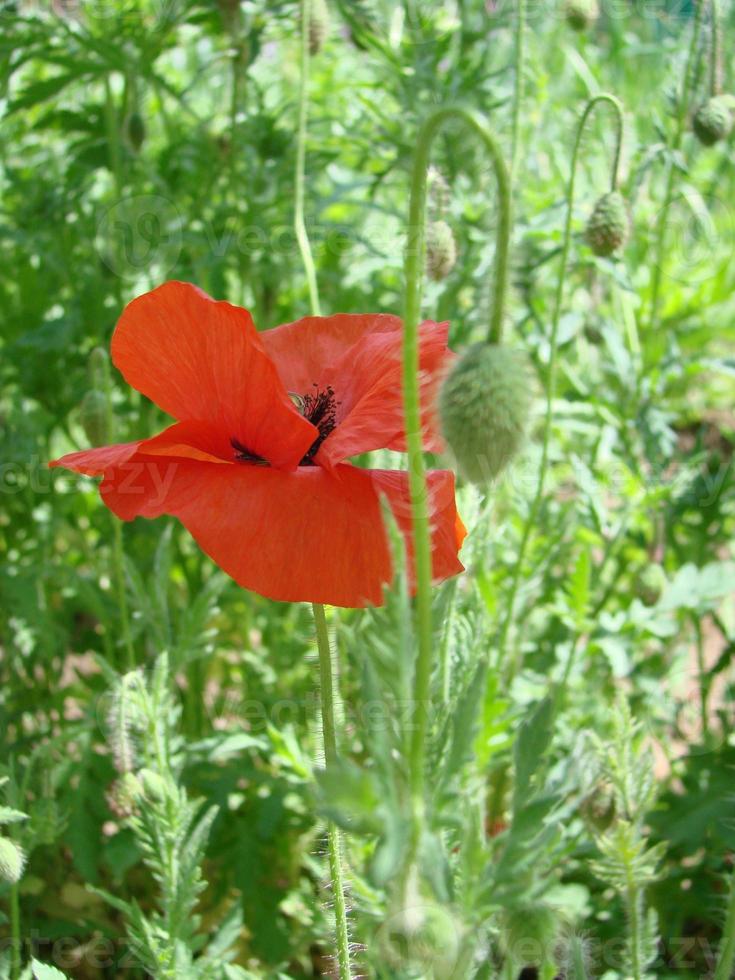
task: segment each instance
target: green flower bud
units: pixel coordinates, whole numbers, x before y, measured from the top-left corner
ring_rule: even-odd
[[[330,18],[326,0],[312,0],[310,12],[308,36],[310,54],[313,56],[320,52],[329,34],[330,26]]]
[[[629,221],[625,200],[619,192],[615,191],[604,195],[598,200],[588,221],[585,234],[586,240],[595,255],[603,257],[609,257],[623,245],[628,237]]]
[[[91,351],[88,360],[88,366],[90,382],[90,387],[99,389],[101,390],[105,388],[105,383],[109,370],[109,360],[108,355],[105,349],[98,346]]]
[[[501,944],[506,954],[512,962],[528,966],[533,965],[538,966],[551,962],[555,962],[561,923],[558,912],[546,905],[535,905],[513,908],[505,912],[501,924]]]
[[[657,603],[668,583],[666,575],[661,565],[657,564],[651,564],[645,568],[638,580],[637,587],[637,591],[644,605],[651,606]]]
[[[590,26],[599,18],[600,12],[598,0],[566,0],[564,7],[564,12],[567,22],[574,30],[581,31],[586,29]]]
[[[141,783],[144,796],[150,801],[161,802],[167,798],[168,794],[168,790],[166,780],[158,773],[148,768],[142,768],[138,774]]]
[[[142,787],[138,778],[132,772],[126,772],[112,784],[106,795],[107,804],[112,813],[120,819],[126,819],[135,813],[137,809],[137,804],[142,792]]]
[[[14,884],[18,882],[22,876],[26,860],[25,853],[15,842],[5,837],[0,836],[0,878],[9,884]]]
[[[455,265],[457,256],[456,245],[452,230],[444,220],[432,221],[427,227],[426,234],[426,267],[429,277],[436,282],[445,278]]]
[[[103,392],[92,389],[85,394],[79,409],[79,418],[83,429],[92,446],[101,446],[110,442],[109,423],[107,400]]]
[[[139,112],[135,111],[130,113],[126,120],[125,129],[127,138],[134,151],[137,152],[141,149],[145,139],[146,133],[145,125],[142,117]]]
[[[483,342],[470,347],[459,359],[444,381],[439,398],[439,410],[443,434],[457,462],[460,471],[469,481],[482,485],[495,478],[508,464],[520,449],[527,431],[531,399],[530,371],[525,356],[519,351]]]
[[[706,146],[711,146],[728,137],[733,129],[734,120],[729,96],[714,96],[700,106],[693,118],[692,123],[694,132],[700,142]]]

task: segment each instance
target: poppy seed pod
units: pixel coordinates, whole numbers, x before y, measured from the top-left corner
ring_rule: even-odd
[[[431,222],[427,227],[426,234],[426,267],[429,277],[436,282],[445,278],[455,265],[457,256],[456,245],[452,230],[444,220]]]
[[[110,439],[108,406],[105,394],[97,389],[91,389],[85,394],[79,409],[79,421],[88,439],[93,446],[102,446]]]
[[[614,191],[604,195],[598,200],[588,221],[585,233],[585,239],[596,256],[609,257],[624,244],[628,236],[629,222],[625,201],[620,192]]]
[[[714,96],[701,105],[693,117],[692,124],[695,135],[704,146],[711,146],[722,140],[727,138],[732,130],[734,121],[729,98],[724,96]]]
[[[136,153],[140,150],[145,140],[146,132],[144,121],[140,113],[134,110],[127,118],[125,128],[127,138],[131,146]]]
[[[327,5],[326,0],[312,0],[310,13],[308,35],[310,55],[314,56],[320,52],[329,34],[330,24],[329,11]]]
[[[22,876],[26,859],[23,850],[13,841],[5,837],[0,836],[0,879],[8,883],[13,884],[17,883]]]
[[[457,462],[459,470],[471,482],[482,485],[497,477],[519,451],[527,431],[531,397],[527,359],[520,351],[481,342],[471,347],[462,355],[444,381],[439,398],[439,410],[443,434]]]
[[[564,12],[567,23],[575,30],[580,31],[585,30],[598,19],[600,12],[598,0],[566,0],[564,7]]]

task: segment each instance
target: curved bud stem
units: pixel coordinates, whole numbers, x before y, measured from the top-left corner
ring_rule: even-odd
[[[624,129],[623,111],[620,101],[609,93],[602,93],[595,96],[588,102],[578,123],[573,150],[570,176],[566,197],[566,217],[551,328],[545,417],[542,441],[542,452],[535,495],[526,520],[514,568],[506,613],[501,629],[498,645],[499,662],[502,662],[505,645],[514,614],[516,597],[522,573],[525,556],[532,529],[535,523],[544,493],[548,462],[550,436],[553,419],[553,405],[556,389],[556,368],[559,326],[571,240],[572,222],[578,161],[582,138],[588,121],[598,106],[605,105],[613,108],[617,125],[616,144],[611,177],[611,186],[614,191],[617,186]],[[519,668],[518,655],[509,658],[504,681],[508,684]]]
[[[418,134],[412,172],[409,209],[409,236],[405,260],[405,293],[403,347],[403,392],[408,455],[416,588],[417,641],[418,647],[414,678],[414,723],[409,750],[413,818],[414,822],[409,862],[414,860],[419,845],[424,821],[426,742],[429,717],[429,704],[432,663],[431,550],[427,483],[421,432],[418,331],[424,270],[427,171],[433,142],[446,122],[457,119],[470,128],[482,141],[490,156],[498,186],[499,207],[489,341],[498,344],[501,338],[507,285],[511,222],[510,182],[506,165],[498,144],[482,116],[460,106],[448,106],[435,111],[423,124]]]

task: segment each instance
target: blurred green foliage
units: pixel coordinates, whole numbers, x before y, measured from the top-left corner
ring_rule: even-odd
[[[627,107],[622,181],[635,226],[621,261],[597,260],[583,242],[584,221],[606,185],[613,133],[602,112],[586,138],[563,317],[550,484],[533,534],[509,646],[523,665],[509,687],[495,645],[538,464],[536,443],[486,499],[463,487],[459,501],[467,524],[466,575],[437,593],[440,651],[432,749],[432,825],[424,856],[430,917],[457,978],[495,976],[519,910],[554,908],[563,936],[587,935],[593,976],[627,977],[625,960],[609,955],[626,929],[613,841],[630,822],[655,858],[648,895],[661,938],[651,969],[656,977],[701,977],[715,955],[733,849],[733,602],[735,298],[732,143],[703,150],[688,134],[678,155],[659,323],[647,324],[656,227],[690,23],[684,4],[610,3],[587,34],[572,33],[552,2],[531,4],[518,181],[510,331],[530,354],[543,387],[573,128],[587,97],[605,88]],[[111,578],[112,521],[90,481],[46,471],[47,460],[87,443],[79,418],[94,347],[105,347],[124,303],[169,277],[248,306],[261,329],[304,315],[308,296],[292,231],[299,5],[225,0],[6,0],[0,9],[0,249],[0,491],[0,727],[7,806],[30,814],[16,832],[30,859],[19,889],[24,935],[36,937],[35,955],[77,978],[146,975],[126,944],[133,906],[157,923],[156,871],[143,863],[146,839],[115,802],[116,764],[108,726],[113,673],[126,663]],[[394,939],[408,928],[391,901],[391,876],[405,843],[405,775],[397,761],[406,723],[406,610],[398,594],[382,610],[341,615],[337,630],[346,721],[340,779],[314,778],[316,669],[308,610],[246,595],[216,571],[179,526],[162,519],[124,527],[127,587],[137,659],[148,672],[164,651],[172,685],[160,717],[174,759],[161,777],[180,786],[189,829],[199,800],[213,808],[208,837],[189,857],[206,881],[188,942],[221,977],[310,977],[328,970],[331,938],[320,822],[327,815],[346,828],[352,929],[361,973],[382,978],[421,976],[402,967]],[[401,311],[403,233],[409,166],[417,123],[433,106],[458,99],[484,111],[502,140],[510,136],[513,4],[478,0],[437,3],[333,0],[329,37],[313,63],[307,165],[307,215],[325,311]],[[481,336],[487,323],[494,212],[492,173],[470,137],[458,130],[442,139],[434,162],[448,185],[438,208],[455,233],[460,258],[446,281],[425,285],[426,315],[449,320],[455,350]],[[619,789],[589,734],[614,743],[621,721],[611,706],[622,689],[655,754],[655,788],[641,813],[621,813]],[[158,431],[158,411],[114,377],[115,436],[122,442]],[[480,943],[475,966],[457,974],[461,946],[470,932]],[[565,698],[551,713],[547,694],[569,667]],[[639,752],[624,771],[650,774],[652,762]],[[10,960],[1,946],[0,977]]]

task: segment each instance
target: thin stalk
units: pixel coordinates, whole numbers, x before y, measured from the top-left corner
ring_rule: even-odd
[[[301,0],[301,44],[300,57],[301,79],[298,119],[294,227],[308,284],[311,312],[315,316],[321,315],[315,267],[304,217],[305,181],[305,151],[308,108],[309,50],[309,25],[311,14],[311,0]],[[320,700],[326,769],[334,767],[338,757],[335,718],[335,677],[324,606],[314,602],[312,609],[315,624],[319,662],[321,695]],[[341,834],[336,825],[330,820],[327,825],[329,867],[334,906],[338,973],[339,980],[351,980],[350,950],[342,863]]]
[[[115,515],[110,514],[113,530],[112,553],[112,570],[119,615],[121,635],[127,670],[134,670],[136,666],[135,652],[132,637],[126,587],[122,523]],[[102,386],[105,403],[105,422],[109,440],[114,442],[115,428],[115,421],[112,403],[112,389],[108,363],[105,358],[104,366],[97,379]]]
[[[731,874],[730,891],[724,927],[713,980],[731,980],[735,963],[735,874]]]
[[[586,124],[597,107],[602,104],[609,105],[614,110],[616,125],[616,145],[611,173],[611,189],[615,190],[618,182],[624,123],[621,102],[609,93],[601,93],[589,100],[578,123],[573,151],[570,175],[566,198],[567,207],[559,272],[556,289],[551,329],[545,416],[542,440],[542,449],[536,491],[524,527],[517,557],[514,566],[506,613],[501,629],[498,644],[499,659],[502,664],[508,632],[513,619],[518,588],[520,583],[527,548],[544,494],[548,463],[551,431],[553,420],[553,405],[556,389],[558,334],[571,241],[573,211],[579,153]],[[517,671],[519,657],[516,653],[509,661],[504,675],[505,683],[509,683]]]
[[[722,83],[722,29],[720,4],[719,0],[710,0],[711,6],[711,39],[710,62],[710,93],[713,97],[720,94]]]
[[[333,663],[324,607],[322,604],[312,604],[319,658],[322,722],[326,769],[335,765],[338,757],[336,733]],[[337,827],[330,821],[327,827],[330,874],[334,900],[338,964],[340,980],[351,978],[348,927],[341,857],[341,836]]]
[[[626,899],[630,945],[630,951],[632,980],[641,980],[641,915],[642,911],[640,890],[631,869],[628,869],[628,882],[626,892]]]
[[[10,974],[11,980],[20,980],[22,966],[21,947],[21,929],[19,891],[19,883],[13,883],[10,889],[10,913],[11,935],[11,965]]]
[[[404,265],[405,291],[403,339],[403,393],[408,459],[416,590],[416,627],[418,648],[415,666],[413,694],[415,717],[409,748],[409,754],[413,824],[409,862],[415,858],[424,825],[426,747],[433,662],[433,647],[431,597],[431,547],[426,470],[421,435],[418,328],[421,306],[425,236],[427,175],[432,143],[447,120],[457,119],[471,128],[481,139],[491,158],[498,187],[499,213],[495,259],[494,288],[490,315],[489,342],[498,343],[501,338],[507,284],[511,221],[510,183],[506,166],[498,144],[481,116],[461,107],[449,106],[436,111],[423,123],[417,138],[411,179],[408,224],[409,236]]]
[[[300,63],[301,78],[297,138],[297,159],[296,163],[294,228],[307,280],[312,315],[320,316],[320,307],[314,261],[304,218],[306,136],[307,129],[309,69],[310,60],[308,30],[311,13],[311,0],[301,0],[301,17],[302,21]]]
[[[660,301],[660,294],[669,218],[673,196],[675,177],[674,155],[679,149],[682,142],[690,100],[690,95],[699,46],[705,4],[705,0],[697,0],[693,31],[684,76],[683,86],[677,109],[676,126],[666,167],[665,192],[657,226],[654,248],[653,275],[648,323],[649,330],[655,326],[658,318]]]
[[[515,180],[520,149],[520,120],[524,89],[525,53],[526,0],[517,0],[515,14],[515,37],[514,52],[515,72],[513,102],[512,129],[511,180]]]

